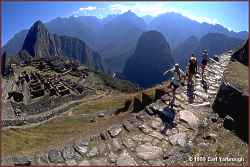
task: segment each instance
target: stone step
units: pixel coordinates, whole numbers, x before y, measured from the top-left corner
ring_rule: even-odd
[[[204,103],[196,104],[190,104],[191,107],[209,107],[210,106],[210,102],[202,102]]]

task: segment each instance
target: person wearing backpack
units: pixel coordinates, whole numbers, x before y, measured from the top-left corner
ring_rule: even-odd
[[[184,72],[180,69],[179,64],[175,64],[174,67],[169,70],[166,71],[162,74],[164,75],[168,74],[170,71],[173,75],[172,79],[171,77],[170,88],[174,89],[173,90],[173,98],[175,98],[176,89],[180,86],[182,77],[184,74]]]
[[[207,65],[208,59],[208,55],[207,50],[203,50],[202,54],[202,58],[201,67],[202,71],[201,76],[202,74],[202,81],[204,78],[204,71]]]
[[[192,54],[189,61],[187,68],[189,69],[187,69],[188,71],[188,85],[190,85],[190,82],[192,86],[193,77],[197,72],[197,61],[195,56],[193,55],[195,54]]]

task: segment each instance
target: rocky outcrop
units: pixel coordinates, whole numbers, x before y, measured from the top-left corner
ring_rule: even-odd
[[[234,130],[236,134],[240,137],[245,141],[248,142],[248,100],[249,96],[243,94],[240,90],[229,84],[227,84],[223,83],[220,87],[216,98],[214,102],[213,107],[214,112],[218,113],[220,117],[224,118],[224,127],[231,130]]]
[[[174,61],[171,55],[171,53],[170,48],[168,43],[162,34],[156,31],[149,31],[142,34],[138,41],[135,52],[134,53],[129,60],[128,60],[124,69],[124,75],[130,80],[137,83],[141,86],[146,87],[148,87],[161,82],[165,79],[162,73],[173,65]]]
[[[249,43],[247,42],[250,40],[247,40],[243,46],[242,44],[242,47],[235,52],[233,53],[232,58],[235,59],[240,62],[247,66],[248,66],[248,47]]]
[[[244,65],[248,65],[248,40],[241,48],[232,53],[231,61],[227,67],[224,74],[223,78],[223,82],[220,87],[213,105],[214,112],[218,113],[220,117],[224,118],[224,127],[228,129],[232,130],[241,138],[248,143],[248,108],[249,96],[248,91],[249,87],[248,82],[248,68]]]
[[[59,36],[55,34],[51,34],[46,28],[41,21],[37,21],[30,29],[24,41],[23,45],[22,50],[26,50],[32,57],[37,58],[45,58],[58,56],[67,57],[71,59],[77,60],[81,63],[86,65],[91,68],[104,71],[103,70],[101,59],[101,58],[98,53],[94,51],[90,48],[82,41],[76,38],[65,36]]]

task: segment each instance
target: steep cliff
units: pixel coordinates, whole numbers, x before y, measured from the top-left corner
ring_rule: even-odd
[[[77,60],[82,64],[84,64],[91,68],[93,68],[99,70],[103,70],[101,58],[98,53],[94,51],[90,48],[82,41],[76,38],[65,36],[59,36],[55,34],[51,34],[46,28],[41,21],[37,21],[30,29],[24,41],[23,45],[22,50],[26,50],[32,57],[39,58],[58,56],[62,56]]]
[[[127,78],[132,81],[135,82],[144,87],[148,87],[161,82],[164,80],[164,76],[161,74],[165,71],[164,70],[168,69],[173,65],[174,61],[171,55],[169,44],[161,33],[156,31],[149,31],[142,34],[138,41],[135,52],[134,53],[128,61],[125,66],[124,73]]]

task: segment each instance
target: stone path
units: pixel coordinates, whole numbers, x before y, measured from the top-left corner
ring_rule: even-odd
[[[51,149],[47,153],[39,154],[32,156],[23,156],[7,157],[1,162],[4,164],[8,163],[17,164],[47,165],[117,165],[121,166],[132,165],[150,165],[189,164],[189,153],[192,148],[193,142],[201,129],[207,127],[209,121],[207,115],[212,112],[210,105],[212,104],[222,79],[223,73],[230,59],[230,55],[225,54],[220,57],[219,63],[210,62],[205,72],[205,76],[209,89],[205,91],[201,82],[201,78],[199,74],[196,75],[194,90],[194,101],[190,103],[186,86],[178,89],[173,108],[174,112],[169,112],[170,117],[174,115],[174,121],[173,125],[167,124],[170,128],[161,134],[164,125],[162,119],[162,110],[166,109],[172,98],[170,94],[165,94],[163,98],[149,105],[143,110],[139,112],[131,113],[127,120],[111,127],[105,131],[100,133],[64,146],[64,148]],[[217,138],[213,134],[211,138]],[[212,119],[216,119],[215,115]]]

